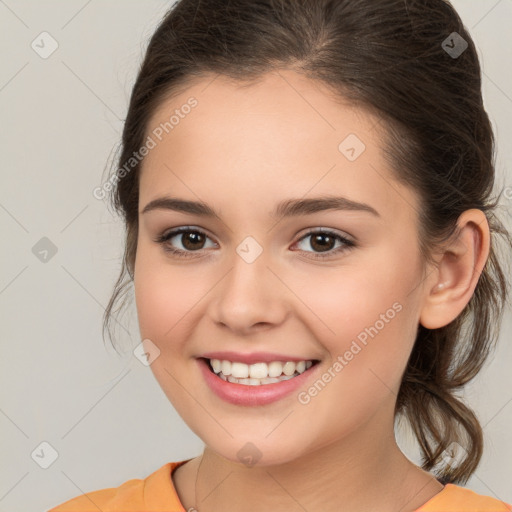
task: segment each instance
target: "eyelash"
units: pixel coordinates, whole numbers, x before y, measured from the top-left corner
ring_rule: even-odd
[[[197,257],[197,254],[202,250],[194,251],[185,251],[171,247],[167,243],[169,240],[177,235],[184,233],[197,233],[205,236],[209,238],[206,233],[198,229],[193,229],[189,227],[182,227],[171,231],[165,232],[157,237],[154,241],[162,245],[165,251],[179,258],[184,258]],[[334,232],[327,229],[316,229],[318,230],[311,231],[302,236],[297,243],[310,236],[318,234],[324,234],[334,238],[342,242],[343,246],[330,250],[325,253],[318,253],[307,251],[300,251],[311,254],[313,259],[325,259],[341,253],[350,249],[356,246],[354,242]]]

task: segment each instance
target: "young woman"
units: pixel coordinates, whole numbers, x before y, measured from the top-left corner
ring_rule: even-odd
[[[118,170],[98,193],[113,189],[113,203],[127,223],[124,266],[106,314],[106,331],[122,296],[133,282],[144,356],[170,402],[206,446],[201,457],[166,464],[145,479],[81,495],[55,508],[53,512],[76,511],[340,511],[512,511],[512,506],[495,497],[484,496],[462,487],[477,467],[483,452],[483,433],[477,417],[455,394],[479,372],[495,341],[508,287],[497,249],[500,234],[510,249],[511,238],[495,214],[493,133],[482,101],[479,63],[473,42],[452,6],[444,0],[181,0],[171,9],[153,35],[133,90],[124,129]],[[412,463],[396,445],[394,424],[401,416],[409,420],[423,453],[422,468]]]

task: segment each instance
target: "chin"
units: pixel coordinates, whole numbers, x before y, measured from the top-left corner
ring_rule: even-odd
[[[243,440],[230,439],[220,446],[218,442],[212,444],[206,443],[209,449],[230,462],[238,464],[241,468],[266,467],[290,463],[302,455],[297,449],[297,444],[288,438],[286,445],[283,445],[282,439],[277,436],[273,441],[263,436],[259,438],[256,436],[251,439],[249,436],[244,436]]]

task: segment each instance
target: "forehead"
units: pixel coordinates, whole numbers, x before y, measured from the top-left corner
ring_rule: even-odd
[[[271,200],[276,202],[285,197],[301,197],[307,194],[345,192],[355,200],[373,201],[392,210],[411,204],[412,196],[404,202],[404,196],[412,194],[396,181],[382,153],[382,140],[378,130],[379,118],[341,97],[337,97],[323,85],[287,69],[263,75],[257,82],[242,84],[221,75],[210,75],[193,80],[186,89],[162,102],[151,118],[146,131],[147,135],[162,132],[161,139],[144,159],[141,180],[141,202],[189,183],[195,196],[209,198],[214,191],[216,196],[235,191],[239,197],[252,198],[256,201]],[[196,105],[189,109],[191,97]],[[168,122],[174,114],[172,126]]]
[[[241,83],[223,75],[209,74],[191,80],[183,90],[163,101],[153,114],[148,125],[147,132],[170,119],[175,110],[191,110],[190,114],[180,115],[179,126],[173,126],[168,138],[178,135],[188,136],[191,127],[196,135],[208,134],[210,139],[217,132],[238,134],[237,140],[247,136],[271,142],[273,133],[280,131],[279,145],[286,141],[299,147],[303,140],[328,137],[330,141],[336,141],[349,131],[358,131],[360,138],[367,138],[380,118],[340,95],[336,95],[325,85],[290,70],[280,70],[263,75],[254,81]],[[198,104],[192,109],[188,109],[187,103],[193,97]]]

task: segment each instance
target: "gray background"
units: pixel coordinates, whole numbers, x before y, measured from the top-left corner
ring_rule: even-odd
[[[167,462],[193,457],[200,453],[203,443],[190,431],[166,399],[149,370],[132,355],[120,357],[101,338],[102,315],[119,269],[122,252],[122,224],[91,192],[100,185],[115,144],[119,140],[131,87],[149,36],[172,2],[152,0],[136,1],[58,1],[0,0],[0,35],[4,56],[0,70],[2,185],[0,193],[0,220],[2,235],[0,291],[2,355],[0,409],[1,451],[0,512],[43,511],[83,492],[117,486],[130,478],[143,478]],[[512,32],[512,0],[457,0],[453,2],[477,44],[484,69],[484,99],[497,134],[498,152],[498,185],[512,186],[512,137]],[[512,434],[512,380],[510,376],[512,317],[507,311],[498,348],[481,374],[463,393],[478,414],[485,431],[486,449],[483,461],[466,486],[476,491],[512,503]],[[44,30],[59,44],[57,50],[45,60],[30,46]],[[58,250],[43,263],[32,250],[46,236]],[[411,459],[419,463],[418,453],[407,429],[399,431],[399,443]],[[139,343],[134,307],[122,324],[132,333],[124,338],[134,347]],[[511,227],[512,187],[501,208]],[[58,458],[45,470],[38,464],[51,461],[44,440],[58,452]],[[50,39],[45,40],[45,52],[50,48]]]

